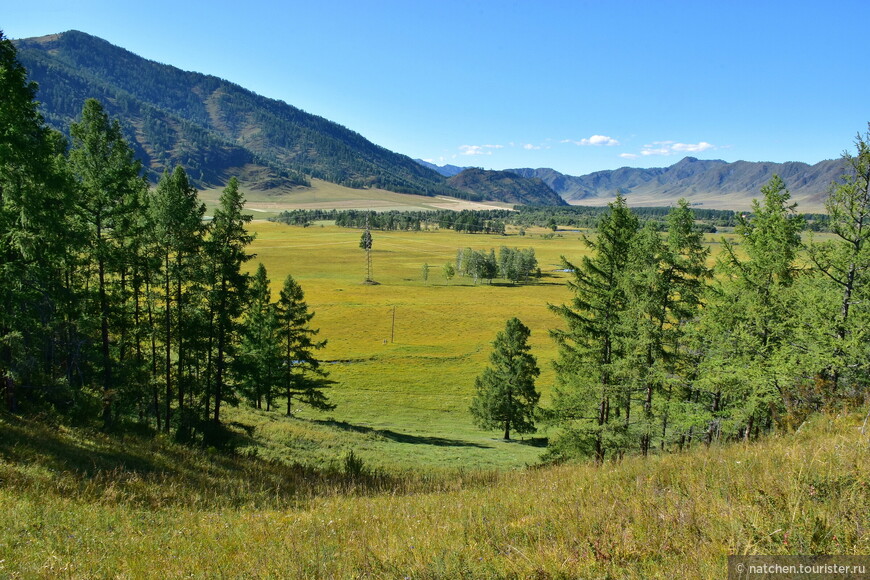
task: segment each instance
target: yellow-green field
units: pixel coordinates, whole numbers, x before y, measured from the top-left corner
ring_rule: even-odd
[[[547,403],[554,378],[550,364],[556,350],[546,331],[561,322],[545,306],[570,300],[558,256],[577,262],[586,250],[575,231],[546,240],[544,230],[506,237],[458,234],[447,231],[392,233],[374,232],[374,286],[364,285],[365,258],[358,246],[360,232],[327,225],[301,228],[259,221],[250,225],[258,236],[252,249],[268,268],[275,293],[288,272],[300,281],[328,347],[322,353],[337,384],[330,394],[338,407],[327,414],[300,409],[294,419],[241,406],[224,414],[238,445],[234,454],[179,445],[163,434],[116,434],[0,414],[0,578],[174,578],[178,577],[399,578],[724,578],[728,554],[870,554],[870,432],[867,409],[813,417],[795,433],[775,433],[754,444],[719,444],[682,453],[593,464],[519,469],[537,461],[541,435],[511,444],[473,427],[467,412],[475,377],[487,363],[490,342],[509,316],[519,316],[532,330],[532,346],[543,372],[538,384]],[[485,248],[534,246],[544,278],[528,286],[473,284],[465,279],[444,280],[440,268],[460,247]],[[428,283],[421,281],[422,263],[432,266]],[[395,306],[395,339],[391,340]]]
[[[355,189],[312,178],[310,187],[302,187],[273,190],[259,190],[242,187],[242,191],[247,199],[246,208],[248,212],[256,217],[271,217],[285,210],[304,209],[320,209],[388,211],[392,210],[409,211],[450,210],[459,211],[465,209],[482,210],[512,208],[512,204],[497,202],[471,202],[452,197],[440,196],[433,197],[398,193],[380,189]],[[216,205],[222,189],[211,189],[200,192],[200,198],[206,204],[209,214]]]
[[[546,406],[554,379],[551,362],[557,351],[547,332],[561,323],[548,309],[547,304],[563,304],[571,299],[560,266],[560,255],[577,262],[586,251],[578,232],[563,232],[548,240],[544,230],[530,230],[528,236],[468,235],[447,231],[401,232],[374,232],[373,277],[379,285],[363,285],[366,273],[365,253],[358,247],[361,231],[327,225],[304,228],[254,220],[249,228],[258,235],[251,248],[258,256],[248,264],[252,271],[261,260],[268,269],[275,297],[286,275],[292,274],[304,288],[309,306],[317,313],[312,322],[329,344],[320,354],[337,384],[329,395],[338,408],[327,413],[299,409],[299,420],[285,421],[279,415],[241,408],[226,417],[253,426],[263,454],[319,464],[352,449],[369,465],[394,469],[430,467],[515,468],[536,463],[546,431],[516,442],[503,442],[499,433],[482,431],[473,426],[468,411],[475,378],[488,363],[491,342],[510,317],[517,316],[532,330],[530,343],[542,372],[537,384]],[[443,264],[454,260],[457,248],[497,249],[501,246],[534,248],[543,276],[532,284],[514,286],[500,281],[475,285],[469,278],[446,280],[442,273]],[[422,264],[430,264],[429,282],[422,281]]]

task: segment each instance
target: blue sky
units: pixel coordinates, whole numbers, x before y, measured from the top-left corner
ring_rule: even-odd
[[[870,3],[865,0],[816,2],[744,1],[581,1],[351,1],[154,1],[149,2],[17,0],[0,10],[0,30],[13,39],[77,29],[93,34],[150,59],[217,76],[337,122],[394,151],[443,164],[490,168],[549,167],[573,175],[626,166],[663,168],[688,155],[706,159],[815,162],[840,156],[870,121],[870,75],[866,69],[866,24],[870,19]]]

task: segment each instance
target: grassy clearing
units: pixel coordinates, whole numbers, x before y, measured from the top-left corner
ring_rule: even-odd
[[[279,472],[281,468],[261,460],[194,453],[161,440],[127,436],[123,442],[98,434],[65,429],[60,432],[0,415],[0,480],[0,575],[11,577],[172,577],[191,576],[334,578],[723,578],[727,554],[867,554],[870,547],[870,438],[862,426],[864,413],[847,415],[814,417],[799,433],[772,437],[752,445],[716,446],[683,454],[611,463],[485,474],[472,473],[386,479]]]
[[[472,427],[468,411],[475,378],[487,364],[491,342],[509,317],[518,316],[532,329],[531,345],[543,371],[538,383],[546,401],[554,378],[550,363],[556,348],[546,332],[560,321],[547,310],[547,303],[561,304],[570,298],[564,286],[565,273],[557,272],[562,254],[576,260],[586,251],[576,233],[550,239],[535,235],[509,237],[459,234],[449,231],[421,232],[374,232],[373,268],[377,286],[364,285],[365,255],[358,247],[360,231],[329,226],[300,228],[265,222],[251,224],[258,236],[252,248],[259,260],[267,266],[275,293],[288,272],[304,287],[308,303],[316,313],[313,323],[330,342],[322,354],[337,385],[330,394],[338,409],[327,413],[299,410],[298,417],[340,430],[342,445],[351,446],[369,463],[386,467],[416,465],[444,467],[469,466],[492,468],[519,467],[536,462],[540,452],[540,437],[517,443],[502,443],[497,432],[484,432]],[[538,283],[520,286],[499,283],[474,286],[469,279],[444,280],[442,264],[454,260],[457,248],[496,249],[501,246],[534,247],[544,276]],[[423,263],[431,265],[429,280],[425,284],[420,274]],[[242,422],[260,421],[244,410]]]

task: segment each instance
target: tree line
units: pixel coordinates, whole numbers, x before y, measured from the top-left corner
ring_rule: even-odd
[[[784,182],[776,175],[763,187],[751,213],[736,216],[735,238],[722,240],[723,250],[713,264],[690,206],[684,199],[668,213],[666,234],[659,233],[649,222],[645,226],[621,196],[609,205],[593,236],[583,238],[591,253],[578,262],[562,261],[573,297],[569,303],[549,306],[563,323],[549,333],[558,345],[555,391],[550,408],[533,412],[539,398],[532,385],[538,369],[526,346],[529,330],[514,318],[496,338],[490,365],[478,379],[471,412],[478,425],[523,433],[535,431],[534,420],[544,418],[558,427],[545,456],[551,462],[586,456],[601,461],[635,451],[644,455],[659,450],[676,450],[720,440],[753,439],[774,428],[796,428],[814,411],[867,401],[870,373],[870,140],[870,131],[856,140],[857,154],[844,154],[847,173],[832,186],[826,206],[832,236],[802,240],[805,218],[797,213]]]
[[[307,227],[316,221],[334,221],[337,226],[351,228],[365,228],[367,217],[370,229],[388,231],[421,231],[429,229],[451,229],[458,232],[469,233],[504,234],[507,224],[521,228],[532,227],[543,227],[555,230],[559,227],[595,228],[609,211],[609,207],[589,207],[585,206],[557,207],[523,206],[517,205],[511,210],[464,210],[457,212],[452,210],[408,211],[393,210],[385,212],[354,210],[286,210],[270,220],[286,224]],[[703,233],[716,233],[719,228],[733,228],[737,226],[741,217],[751,217],[751,212],[740,212],[692,207],[696,227]],[[667,217],[671,207],[640,207],[632,209],[640,222],[662,232],[668,229]],[[803,213],[802,229],[807,231],[830,232],[832,228],[828,214]]]
[[[272,302],[266,270],[262,265],[252,278],[242,267],[255,256],[247,249],[254,237],[245,229],[250,217],[242,214],[244,199],[235,177],[229,180],[210,221],[183,167],[164,172],[155,188],[150,188],[118,121],[109,118],[99,100],[87,99],[78,121],[70,126],[71,143],[45,125],[35,100],[36,88],[16,58],[15,47],[0,34],[0,69],[4,131],[0,139],[0,275],[0,383],[8,409],[48,410],[85,417],[100,416],[105,426],[131,419],[186,438],[217,432],[223,408],[244,398],[259,407],[273,408],[278,398],[285,398],[289,415],[296,400],[321,408],[331,407],[323,391],[331,384],[313,353],[326,343],[317,341],[301,288],[289,275],[277,300]]]

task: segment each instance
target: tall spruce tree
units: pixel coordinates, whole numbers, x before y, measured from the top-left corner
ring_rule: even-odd
[[[519,319],[514,317],[507,321],[504,331],[498,333],[493,343],[493,350],[490,356],[490,364],[475,381],[475,394],[470,409],[475,424],[485,429],[499,429],[503,430],[505,440],[510,440],[511,430],[521,434],[535,432],[535,416],[540,396],[535,387],[535,379],[540,373],[535,357],[530,354],[530,347],[527,342],[531,332]]]

